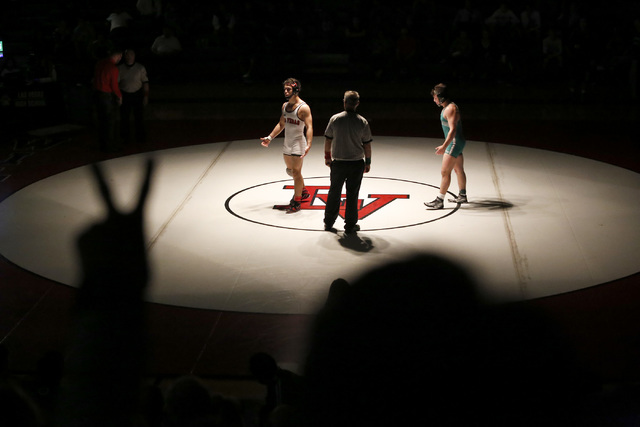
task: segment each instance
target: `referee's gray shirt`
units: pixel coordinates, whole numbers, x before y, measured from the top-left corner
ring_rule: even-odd
[[[325,131],[325,137],[332,140],[332,158],[335,160],[345,160],[349,161],[356,160],[360,160],[364,158],[364,151],[363,144],[372,142],[371,131],[368,122],[365,118],[353,111],[344,111],[332,116]]]

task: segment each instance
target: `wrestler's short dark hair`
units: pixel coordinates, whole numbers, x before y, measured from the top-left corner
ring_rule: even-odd
[[[449,91],[446,85],[442,83],[438,83],[431,91],[431,95],[433,96],[433,95],[437,96],[440,101],[450,100]]]
[[[294,93],[299,93],[301,90],[301,82],[294,78],[288,78],[283,82],[283,86],[291,86],[293,90]]]

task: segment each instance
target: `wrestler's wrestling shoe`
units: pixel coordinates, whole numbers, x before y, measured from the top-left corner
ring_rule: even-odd
[[[452,198],[448,199],[449,202],[454,203],[460,204],[468,202],[467,197],[466,195],[458,195],[456,198]]]
[[[444,200],[439,198],[440,197],[436,197],[436,199],[430,202],[425,202],[424,205],[431,209],[443,209],[444,205]]]
[[[296,201],[292,201],[289,206],[286,210],[286,213],[295,213],[301,210],[301,203]]]
[[[310,196],[310,194],[306,188],[307,187],[303,187],[302,193],[301,195],[301,199],[303,200],[307,200]]]

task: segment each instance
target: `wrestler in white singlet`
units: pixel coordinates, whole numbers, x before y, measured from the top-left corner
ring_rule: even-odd
[[[292,112],[288,112],[285,107],[289,104],[285,103],[282,108],[285,124],[285,132],[283,150],[284,155],[302,156],[305,152],[307,147],[307,142],[305,134],[305,122],[298,117],[298,112],[301,107],[307,103],[301,102]]]

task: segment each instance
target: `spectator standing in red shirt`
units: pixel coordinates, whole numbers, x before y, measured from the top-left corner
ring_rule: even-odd
[[[118,85],[119,73],[117,65],[122,58],[122,51],[118,50],[114,50],[105,58],[97,62],[94,75],[93,84],[96,105],[98,125],[98,135],[101,150],[112,152],[117,151],[120,147],[117,129],[118,108],[122,103],[122,95]]]

